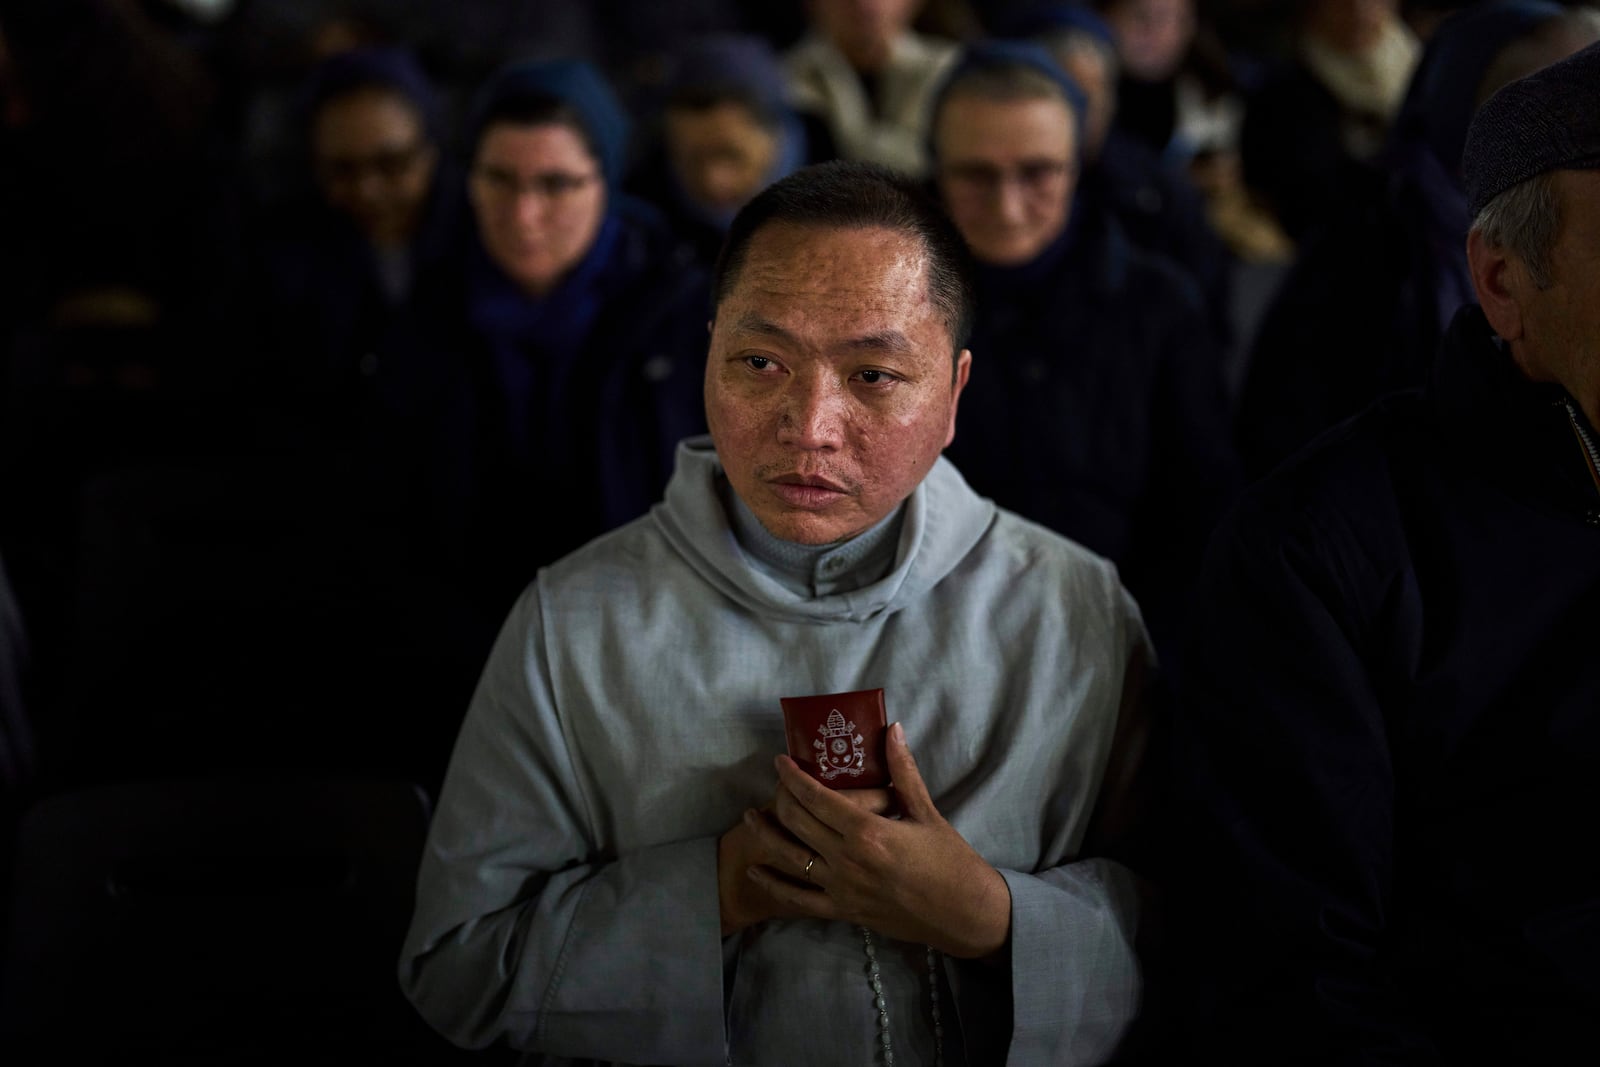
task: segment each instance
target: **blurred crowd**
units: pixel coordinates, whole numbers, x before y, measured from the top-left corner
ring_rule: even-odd
[[[9,585],[0,589],[0,771],[10,804],[78,783],[160,774],[280,766],[362,768],[436,787],[484,656],[508,605],[540,565],[648,510],[666,481],[677,441],[704,430],[700,391],[710,282],[725,227],[756,190],[805,164],[837,157],[872,160],[923,177],[974,253],[982,292],[971,376],[950,455],[977,490],[1117,561],[1174,672],[1198,559],[1215,520],[1244,484],[1384,392],[1421,383],[1443,324],[1470,295],[1462,247],[1468,221],[1456,169],[1472,110],[1495,88],[1600,37],[1598,16],[1584,4],[1355,0],[1096,0],[1092,3],[863,0],[538,3],[434,0],[0,0],[0,551]]]

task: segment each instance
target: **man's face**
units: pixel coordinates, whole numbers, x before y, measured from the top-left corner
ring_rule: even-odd
[[[382,89],[359,90],[331,100],[318,111],[312,129],[313,162],[318,182],[328,203],[351,217],[371,241],[382,244],[404,243],[413,234],[436,169],[437,151],[427,137],[416,110],[400,96]]]
[[[846,540],[882,520],[917,487],[953,436],[958,398],[970,366],[970,354],[962,351],[952,380],[952,340],[943,314],[930,299],[926,253],[917,238],[886,229],[829,229],[774,223],[755,233],[733,289],[720,304],[712,329],[705,383],[707,418],[717,452],[733,489],[772,535],[788,541],[816,545]]]
[[[600,228],[606,209],[606,189],[600,166],[576,131],[563,124],[524,125],[500,123],[490,126],[481,137],[473,164],[469,194],[482,243],[494,262],[516,283],[534,296],[543,296],[586,255]]]
[[[778,145],[775,135],[755,119],[748,109],[735,102],[723,102],[706,109],[672,108],[666,112],[665,138],[669,156],[680,183],[696,201],[716,211],[734,211],[758,192],[776,160]]]
[[[1563,384],[1593,421],[1600,412],[1600,170],[1562,170],[1554,173],[1555,190],[1561,206],[1560,228],[1550,259],[1550,287],[1539,290],[1523,277],[1518,284],[1522,317],[1524,365]]]
[[[1074,121],[1066,103],[1052,98],[997,100],[957,94],[946,101],[937,116],[938,185],[949,214],[976,258],[991,265],[1017,266],[1035,259],[1064,229],[1068,220],[1077,167]]]

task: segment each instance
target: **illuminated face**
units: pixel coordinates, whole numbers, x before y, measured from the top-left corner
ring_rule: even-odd
[[[1161,81],[1172,76],[1180,65],[1193,39],[1196,28],[1193,0],[1123,0],[1107,10],[1104,17],[1112,29],[1125,71],[1133,77],[1145,81]]]
[[[414,234],[436,171],[438,152],[426,136],[420,115],[404,97],[381,88],[359,90],[330,100],[317,113],[312,128],[312,150],[316,177],[327,203],[351,217],[370,240],[378,244],[404,244]]]
[[[745,106],[726,101],[705,109],[673,108],[666,112],[665,139],[672,166],[685,190],[697,202],[713,210],[731,213],[760,191],[777,158],[778,144],[776,135],[756,120]]]
[[[600,167],[578,132],[563,124],[524,125],[499,123],[490,126],[480,139],[471,174],[469,194],[482,243],[493,261],[514,281],[533,296],[544,296],[583,258],[596,238],[605,214],[606,190]]]
[[[951,336],[942,311],[930,300],[926,252],[917,238],[887,229],[829,229],[774,223],[756,232],[732,289],[717,309],[704,382],[707,418],[721,463],[734,490],[773,536],[802,544],[826,544],[848,539],[885,518],[919,485],[953,436],[958,398],[970,368],[970,353],[961,352],[952,378]]]
[[[958,94],[946,99],[937,117],[935,140],[938,152],[938,186],[950,215],[975,257],[985,263],[1002,266],[1022,265],[1036,258],[1066,228],[1077,170],[1076,139],[1073,119],[1066,102],[1051,98],[995,100]]]

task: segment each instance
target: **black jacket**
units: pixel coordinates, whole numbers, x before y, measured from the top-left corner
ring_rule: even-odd
[[[1423,385],[1443,331],[1440,273],[1465,268],[1465,222],[1452,247],[1435,221],[1443,192],[1399,173],[1380,187],[1352,191],[1336,224],[1313,235],[1268,305],[1252,344],[1236,416],[1236,432],[1248,478],[1260,477],[1329,427],[1358,413],[1384,394]]]
[[[1247,94],[1239,148],[1244,183],[1261,196],[1286,233],[1299,245],[1335,221],[1354,196],[1368,195],[1381,181],[1381,171],[1368,159],[1352,155],[1347,145],[1347,132],[1360,129],[1375,145],[1382,140],[1383,119],[1348,110],[1297,58],[1277,65]]]
[[[1230,441],[1224,395],[1207,320],[1193,283],[1170,262],[1134,249],[1113,219],[1080,206],[1061,247],[1018,271],[984,271],[980,284],[971,376],[960,403],[956,438],[947,453],[975,489],[1004,506],[1064,534],[1117,563],[1142,609],[1164,661],[1173,666],[1176,636],[1191,583],[1211,527],[1238,489],[1237,463]]]
[[[1205,609],[1192,630],[1177,727],[1174,779],[1185,849],[1171,885],[1188,984],[1176,998],[1191,1008],[1196,1051],[1241,1064],[1491,1064],[1571,1062],[1569,1048],[1593,1047],[1600,1000],[1600,870],[1590,832],[1600,801],[1600,502],[1561,390],[1522,379],[1474,304],[1455,317],[1426,390],[1392,395],[1335,430],[1250,490],[1217,531],[1197,593]]]
[[[535,340],[490,336],[473,327],[463,353],[476,381],[474,497],[470,523],[473,584],[485,594],[491,617],[501,618],[539,568],[593,538],[644,514],[661,496],[674,467],[677,442],[706,431],[702,389],[710,313],[708,276],[658,213],[645,204],[619,197],[620,236],[597,285],[599,307],[568,368],[554,368],[555,359]],[[530,443],[520,444],[507,415],[506,384],[494,371],[495,346],[518,350],[534,366],[532,416],[558,409],[567,423],[558,441],[544,428],[534,427]]]

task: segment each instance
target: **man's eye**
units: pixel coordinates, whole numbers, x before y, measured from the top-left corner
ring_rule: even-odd
[[[859,375],[860,379],[863,383],[871,385],[882,384],[894,381],[894,377],[886,372],[879,370],[874,370],[870,369],[861,371]]]
[[[759,371],[765,370],[769,368],[773,365],[773,361],[767,357],[753,355],[745,357],[745,361],[750,368]]]

